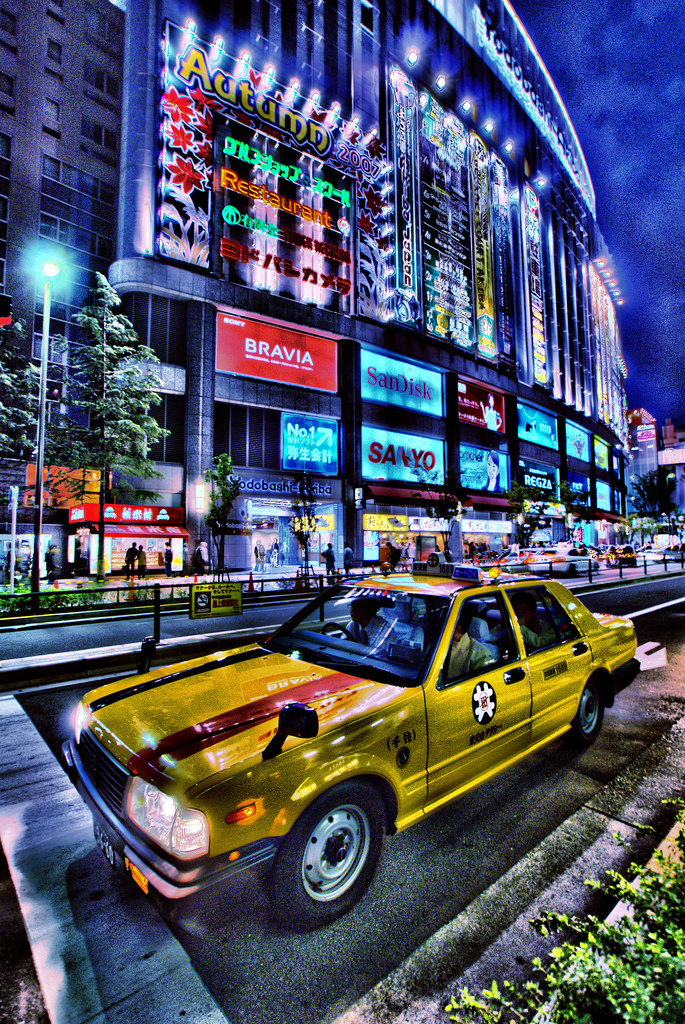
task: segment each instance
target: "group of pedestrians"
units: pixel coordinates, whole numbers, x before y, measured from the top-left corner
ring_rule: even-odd
[[[138,546],[134,541],[131,546],[126,550],[124,565],[126,578],[131,580],[135,578],[136,568],[137,570],[139,579],[145,578],[147,570],[147,559],[142,543]]]

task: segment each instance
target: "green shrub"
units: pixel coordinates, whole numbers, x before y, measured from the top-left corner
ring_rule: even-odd
[[[611,925],[593,915],[583,919],[550,912],[530,923],[543,936],[559,933],[567,940],[553,950],[544,965],[538,957],[534,962],[535,978],[524,983],[503,982],[501,989],[496,983],[476,997],[465,989],[444,1008],[456,1024],[648,1024],[674,1024],[685,1020],[685,866],[656,853],[659,872],[632,864],[628,871],[634,882],[612,870],[601,887],[630,910]],[[685,830],[675,839],[682,858],[685,853]],[[679,806],[678,821],[685,821],[683,806]],[[600,889],[600,882],[592,881],[587,884]]]

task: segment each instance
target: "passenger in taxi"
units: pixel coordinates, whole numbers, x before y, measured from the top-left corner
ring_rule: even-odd
[[[452,681],[465,676],[482,667],[493,664],[498,660],[495,648],[473,638],[470,634],[470,628],[477,621],[474,616],[475,609],[467,603],[462,608],[453,636],[448,657],[447,672],[447,680]]]
[[[550,622],[541,620],[538,614],[536,597],[533,593],[525,591],[519,591],[511,595],[511,602],[519,624],[525,647],[527,653],[549,646],[557,640],[556,632]]]

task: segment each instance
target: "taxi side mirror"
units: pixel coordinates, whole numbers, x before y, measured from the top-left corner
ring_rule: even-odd
[[[282,708],[279,715],[278,730],[263,752],[262,759],[267,760],[272,759],[280,753],[286,738],[291,735],[300,738],[312,738],[318,735],[319,722],[316,710],[308,705],[297,702],[291,702]]]

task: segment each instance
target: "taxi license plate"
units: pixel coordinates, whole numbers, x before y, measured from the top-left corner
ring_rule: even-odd
[[[115,855],[113,846],[102,829],[97,822],[94,822],[94,836],[97,844],[112,868],[115,868]]]

